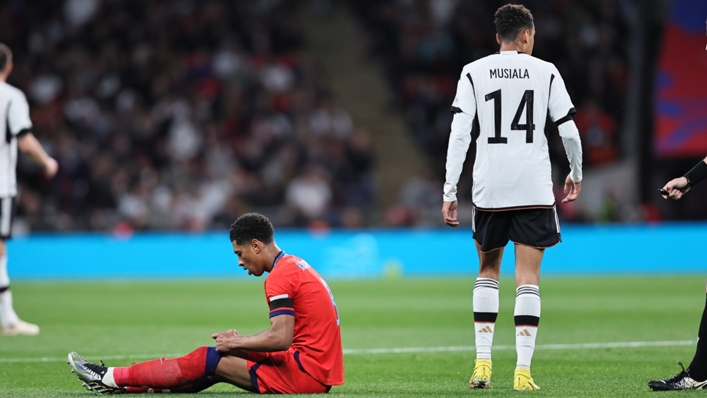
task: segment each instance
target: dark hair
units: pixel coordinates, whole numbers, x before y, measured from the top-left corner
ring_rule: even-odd
[[[0,43],[0,72],[6,71],[5,70],[8,64],[12,62],[12,53],[10,49],[6,44]]]
[[[230,234],[230,238],[231,242],[235,241],[239,245],[249,242],[253,239],[256,239],[265,244],[269,244],[273,242],[274,229],[272,224],[268,218],[261,214],[255,213],[247,213],[242,215],[231,225]]]
[[[506,4],[498,9],[494,15],[494,21],[498,35],[503,42],[514,42],[525,29],[532,30],[533,26],[533,17],[530,11],[522,5],[512,4]]]

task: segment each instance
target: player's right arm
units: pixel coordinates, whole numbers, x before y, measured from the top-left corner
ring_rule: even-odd
[[[265,352],[286,351],[291,345],[293,340],[294,328],[294,315],[289,315],[284,314],[270,318],[271,328],[254,335],[239,335],[235,330],[219,333],[215,333],[212,337],[216,342],[216,348],[218,352],[226,353],[235,350],[239,350]]]
[[[572,103],[563,80],[556,68],[554,68],[553,78],[550,87],[550,96],[548,106],[549,113],[552,120],[558,128],[570,165],[570,172],[566,178],[565,182],[564,191],[567,195],[562,202],[567,203],[576,200],[581,192],[582,170],[582,151],[581,142],[578,129],[572,118],[576,111]]]
[[[464,69],[458,83],[456,96],[452,106],[453,117],[448,147],[446,169],[446,177],[444,187],[442,215],[446,224],[453,227],[459,226],[457,219],[457,185],[461,174],[468,149],[472,139],[471,132],[474,119],[476,115],[476,99],[471,75]]]
[[[694,167],[683,176],[672,180],[665,184],[663,190],[668,193],[667,195],[663,194],[663,198],[667,199],[678,200],[691,189],[692,186],[706,179],[707,179],[707,156],[706,158],[697,163]]]
[[[46,177],[50,178],[54,176],[58,169],[58,165],[56,161],[48,155],[41,145],[31,132],[32,124],[29,115],[29,107],[24,95],[18,95],[10,104],[8,111],[8,126],[11,134],[17,138],[18,149],[43,168]]]
[[[240,350],[264,352],[285,351],[291,346],[294,336],[295,312],[293,300],[296,288],[296,276],[291,273],[284,271],[277,274],[270,274],[265,283],[265,292],[269,307],[269,314],[271,325],[269,329],[254,335],[240,336],[235,330],[211,335],[217,342],[216,350],[224,353],[234,350]]]

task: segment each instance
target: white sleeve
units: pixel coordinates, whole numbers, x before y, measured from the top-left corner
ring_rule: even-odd
[[[457,185],[461,174],[468,149],[472,139],[471,132],[476,112],[476,105],[475,92],[471,75],[463,70],[458,83],[456,95],[451,110],[454,113],[448,147],[446,167],[446,177],[444,187],[443,201],[456,201]]]
[[[576,111],[568,93],[564,81],[555,67],[554,72],[551,77],[549,102],[548,104],[548,108],[552,121],[559,124],[563,118],[571,117]]]
[[[473,117],[476,113],[476,103],[474,87],[470,73],[465,73],[463,71],[458,82],[456,95],[452,105],[452,112],[457,113],[462,112],[472,116]]]
[[[579,132],[574,121],[570,118],[569,120],[557,126],[570,164],[570,176],[573,182],[581,182],[583,177],[582,172],[582,150]]]
[[[29,106],[25,96],[22,94],[14,98],[11,101],[8,108],[8,117],[7,121],[10,132],[14,137],[23,132],[28,132],[32,127],[32,123],[29,114]]]
[[[452,123],[447,155],[446,170],[446,177],[444,187],[443,201],[451,202],[457,200],[457,184],[461,174],[468,149],[472,139],[471,133],[474,117],[464,112],[459,112],[454,114]]]

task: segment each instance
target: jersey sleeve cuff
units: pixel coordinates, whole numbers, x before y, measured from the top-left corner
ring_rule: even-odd
[[[278,308],[278,309],[270,311],[269,318],[271,318],[282,315],[288,315],[295,316],[295,312],[293,308]]]
[[[23,128],[25,129],[21,129],[15,136],[18,138],[20,138],[26,135],[31,133],[31,128]]]
[[[443,201],[446,202],[452,202],[457,201],[457,199],[456,195],[450,195],[446,194],[444,195],[443,196]]]

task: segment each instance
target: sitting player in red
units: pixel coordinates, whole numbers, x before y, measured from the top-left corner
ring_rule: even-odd
[[[265,292],[270,311],[271,328],[255,335],[241,336],[234,330],[213,334],[216,347],[201,347],[183,357],[171,359],[162,358],[125,367],[107,367],[89,362],[75,352],[69,353],[68,362],[86,388],[97,394],[161,392],[198,392],[220,382],[226,382],[249,391],[259,393],[286,394],[326,393],[332,386],[344,384],[343,359],[338,313],[332,293],[326,283],[305,260],[282,252],[274,241],[272,224],[264,215],[250,213],[241,216],[231,226],[230,237],[239,265],[255,276],[261,276],[265,271],[270,273],[265,282]]]

